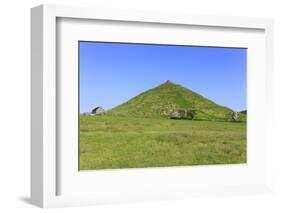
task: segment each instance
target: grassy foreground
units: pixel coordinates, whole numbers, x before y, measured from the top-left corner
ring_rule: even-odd
[[[175,120],[156,118],[113,117],[105,115],[103,116],[80,116],[80,170],[126,168],[157,167],[164,166],[203,165],[210,164],[223,164],[246,163],[246,123],[238,122],[193,121],[189,120]]]

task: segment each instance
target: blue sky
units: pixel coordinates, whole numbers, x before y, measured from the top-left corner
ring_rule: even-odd
[[[153,45],[85,42],[79,42],[80,48],[80,112],[88,112],[96,106],[101,106],[106,109],[109,109],[125,102],[142,92],[157,86],[168,80],[192,90],[217,103],[237,111],[246,109],[246,60],[247,50],[240,48],[223,48],[184,46]]]

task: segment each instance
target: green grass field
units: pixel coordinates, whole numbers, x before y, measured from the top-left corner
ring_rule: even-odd
[[[198,165],[217,164],[225,164],[246,163],[246,122],[224,122],[206,121],[184,120],[174,120],[162,118],[144,118],[122,117],[105,115],[101,116],[80,116],[80,170],[127,168],[157,167],[170,166]]]

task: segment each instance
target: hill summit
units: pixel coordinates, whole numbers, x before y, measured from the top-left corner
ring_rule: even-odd
[[[180,85],[176,84],[169,80],[160,85],[154,88],[148,90],[144,92],[124,103],[108,111],[108,114],[116,116],[149,117],[157,117],[170,118],[172,114],[178,110],[182,109],[195,110],[196,112],[194,119],[201,120],[218,120],[227,121],[231,120],[231,116],[233,111],[227,107],[221,106],[210,100]],[[246,115],[241,115],[239,120],[244,120]]]

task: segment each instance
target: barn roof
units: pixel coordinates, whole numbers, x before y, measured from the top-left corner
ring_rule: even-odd
[[[103,108],[99,106],[97,107],[96,107],[92,110],[96,110],[100,108],[103,109]]]

